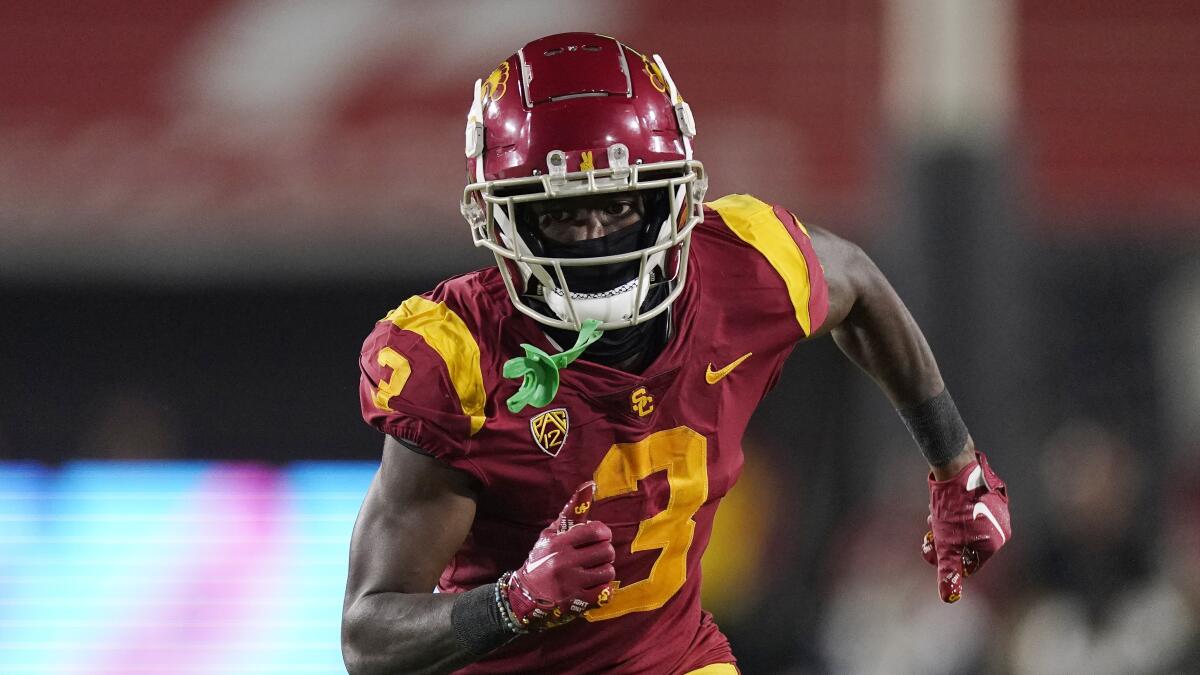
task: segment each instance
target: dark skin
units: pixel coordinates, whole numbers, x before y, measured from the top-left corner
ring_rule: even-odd
[[[812,340],[830,333],[842,352],[873,379],[897,409],[914,407],[941,393],[945,386],[933,354],[919,327],[887,279],[874,263],[859,247],[820,228],[809,227],[814,248],[823,265],[829,290],[829,311],[825,324],[808,339]],[[966,443],[957,455],[944,465],[929,467],[935,480],[946,480],[955,476],[975,459],[973,440],[968,436]]]
[[[613,195],[597,195],[535,203],[530,205],[533,222],[542,237],[561,243],[568,243],[602,237],[639,223],[642,217],[644,209],[641,195],[636,193]]]
[[[432,594],[443,568],[464,540],[473,520],[479,487],[475,479],[430,457],[411,450],[392,437],[386,437],[381,465],[369,488],[354,528],[342,623],[342,652],[349,673],[353,675],[381,673],[444,673],[471,663],[472,659],[458,647],[451,625],[452,595]]]
[[[385,440],[382,462],[361,508],[351,541],[350,566],[343,612],[342,650],[350,674],[449,672],[473,661],[456,643],[450,617],[454,596],[431,594],[442,570],[467,536],[473,520],[480,487],[474,478],[417,452],[390,437]],[[896,408],[914,407],[940,393],[945,387],[931,351],[917,324],[880,270],[859,247],[820,228],[809,228],[816,253],[823,264],[829,289],[829,312],[823,327],[808,339],[831,334],[843,353],[875,380]],[[635,196],[618,201],[592,196],[536,206],[532,216],[545,237],[567,242],[607,235],[641,220],[641,201]],[[951,478],[975,458],[970,437],[961,452],[946,465],[930,468],[936,480]]]

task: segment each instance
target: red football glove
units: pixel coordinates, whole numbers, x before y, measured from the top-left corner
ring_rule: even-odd
[[[984,453],[976,451],[977,461],[970,464],[951,479],[936,482],[931,475],[928,480],[930,492],[930,523],[932,530],[925,535],[922,547],[923,558],[937,567],[939,595],[944,602],[953,603],[961,598],[963,578],[974,573],[1012,537],[1006,485],[990,467]]]
[[[597,521],[589,522],[588,515],[594,496],[595,483],[590,481],[579,487],[564,507],[558,519],[541,532],[524,565],[513,573],[507,583],[507,600],[514,618],[526,630],[539,631],[570,621],[588,609],[603,604],[611,595],[611,581],[616,577],[613,563],[615,556],[611,531],[604,523]]]

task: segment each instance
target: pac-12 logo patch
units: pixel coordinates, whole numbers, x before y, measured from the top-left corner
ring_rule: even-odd
[[[531,418],[530,423],[532,436],[540,449],[553,457],[557,456],[566,440],[569,428],[569,416],[566,408],[558,408],[543,412]]]

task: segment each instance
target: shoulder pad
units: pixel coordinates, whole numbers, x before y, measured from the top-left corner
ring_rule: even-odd
[[[414,295],[379,321],[364,343],[360,358],[360,401],[364,419],[379,430],[414,442],[431,452],[439,455],[439,445],[459,446],[484,426],[486,397],[478,343],[463,319],[444,303]]]
[[[795,311],[796,320],[805,336],[810,335],[822,325],[828,310],[828,291],[824,277],[824,272],[813,248],[811,238],[807,230],[796,217],[780,206],[773,206],[750,195],[736,194],[723,197],[706,205],[719,215],[726,227],[763,257],[783,280]]]

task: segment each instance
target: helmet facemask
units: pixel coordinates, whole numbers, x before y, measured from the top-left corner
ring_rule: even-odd
[[[475,183],[466,187],[461,208],[471,227],[475,244],[493,251],[512,301],[519,311],[548,326],[578,331],[586,318],[599,320],[602,331],[629,327],[659,316],[679,296],[685,283],[691,231],[703,217],[703,199],[706,183],[701,162],[688,160],[622,167],[619,158],[628,156],[623,144],[609,147],[610,168],[554,175],[556,150],[547,159],[552,174]],[[643,220],[635,232],[617,231],[602,238],[567,244],[546,244],[522,218],[532,203],[589,195],[617,194],[638,191],[644,203]],[[558,153],[559,164],[564,166],[563,153]]]

